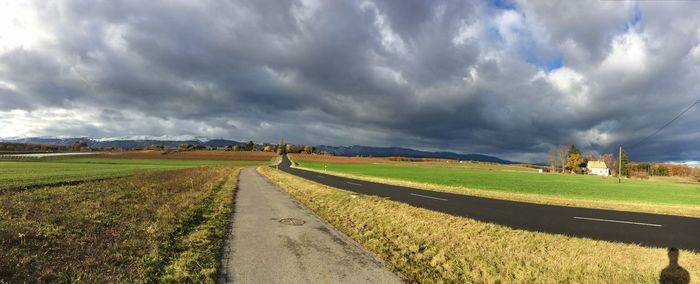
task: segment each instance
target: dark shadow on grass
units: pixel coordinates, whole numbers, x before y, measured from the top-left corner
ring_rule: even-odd
[[[679,250],[674,247],[668,248],[669,265],[661,271],[659,279],[659,283],[667,284],[685,284],[690,283],[690,277],[689,272],[678,264]]]

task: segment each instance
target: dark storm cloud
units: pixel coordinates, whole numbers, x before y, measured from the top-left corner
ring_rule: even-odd
[[[410,147],[488,153],[519,160],[542,161],[547,150],[555,145],[576,143],[586,150],[611,151],[618,145],[630,145],[646,136],[697,99],[700,58],[700,28],[696,3],[642,3],[585,1],[575,3],[514,1],[511,5],[495,5],[490,2],[450,1],[255,1],[35,1],[33,11],[39,20],[38,28],[50,36],[35,45],[0,47],[0,102],[1,122],[23,122],[32,129],[10,131],[22,135],[70,135],[115,136],[138,134],[169,135],[183,134],[274,141],[283,134],[291,142],[315,144],[355,144]],[[657,137],[629,151],[635,159],[662,160],[700,160],[700,153],[692,142],[698,140],[700,111],[692,111]],[[560,60],[563,66],[545,66],[552,61]],[[84,116],[65,115],[64,110]]]

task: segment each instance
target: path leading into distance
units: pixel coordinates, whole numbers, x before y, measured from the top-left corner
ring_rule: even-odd
[[[254,168],[246,168],[241,171],[235,202],[232,230],[224,251],[221,270],[222,274],[218,280],[222,283],[401,283],[401,279],[385,268],[383,264],[350,239],[323,221],[309,210],[297,203],[288,195],[259,175]]]
[[[496,224],[504,225],[512,228],[603,240],[630,243],[656,247],[675,247],[700,252],[700,218],[596,209],[548,205],[484,198],[450,193],[431,191],[346,178],[293,168],[289,159],[285,156],[278,168],[288,173],[322,184],[357,193],[385,197],[417,207]]]

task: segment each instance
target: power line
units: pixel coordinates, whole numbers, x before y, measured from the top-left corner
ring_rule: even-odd
[[[651,134],[636,143],[629,147],[627,148],[629,149],[633,148],[641,144],[653,136],[657,134],[665,128],[675,121],[700,102],[700,100],[697,100],[683,111],[675,117],[670,121],[665,124],[657,130]]]

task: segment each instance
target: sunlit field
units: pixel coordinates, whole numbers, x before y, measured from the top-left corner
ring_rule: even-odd
[[[408,165],[416,167],[447,168],[472,169],[494,170],[503,171],[535,172],[539,169],[518,164],[510,164],[510,165],[494,163],[469,161],[460,161],[445,159],[423,158],[386,157],[352,157],[332,156],[320,155],[298,154],[289,154],[292,159],[300,161],[313,162],[359,164],[399,165]]]
[[[616,178],[582,175],[560,174],[543,174],[521,171],[448,168],[427,166],[421,163],[386,164],[370,163],[340,163],[330,160],[324,162],[310,159],[300,155],[292,156],[299,167],[319,171],[323,171],[356,177],[373,179],[377,181],[396,181],[422,185],[433,185],[429,189],[442,186],[459,193],[461,187],[466,195],[476,192],[499,193],[548,198],[561,198],[572,200],[615,202],[647,205],[674,206],[697,209],[700,204],[700,185],[662,181],[625,180],[619,184]]]
[[[273,152],[249,151],[220,151],[199,150],[195,151],[135,151],[113,152],[102,153],[97,157],[110,158],[135,159],[152,159],[185,160],[220,160],[259,161],[268,161],[277,155]]]
[[[142,159],[120,158],[68,158],[44,160],[6,161],[0,161],[0,188],[30,187],[34,186],[75,182],[80,181],[110,178],[129,175],[139,171],[165,170],[209,166],[216,165],[237,166],[261,164],[265,160],[199,160],[185,159],[181,160],[173,159]]]

